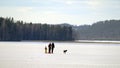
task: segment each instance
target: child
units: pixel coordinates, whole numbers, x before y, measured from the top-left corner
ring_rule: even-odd
[[[47,53],[47,47],[45,45],[45,53]]]

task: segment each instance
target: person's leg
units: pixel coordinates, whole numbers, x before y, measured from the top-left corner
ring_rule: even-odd
[[[53,47],[52,50],[52,54],[54,50],[54,49]]]
[[[49,47],[49,52],[50,54],[50,50],[51,50]]]

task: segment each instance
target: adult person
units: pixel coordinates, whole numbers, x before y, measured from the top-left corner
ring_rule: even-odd
[[[53,44],[49,43],[48,48],[48,53],[51,53],[52,45]]]
[[[55,47],[54,43],[51,44],[52,52],[53,53]]]

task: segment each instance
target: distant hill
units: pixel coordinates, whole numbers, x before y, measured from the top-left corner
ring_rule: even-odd
[[[67,26],[68,27],[73,26],[73,25],[66,23],[61,23],[63,24],[58,24],[62,26]]]
[[[107,20],[105,21],[100,21],[95,23],[91,25],[84,25],[73,27],[74,31],[73,33],[75,34],[73,34],[75,38],[75,39],[82,40],[120,40],[120,20]]]

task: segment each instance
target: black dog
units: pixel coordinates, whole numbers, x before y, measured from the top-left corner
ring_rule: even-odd
[[[63,50],[63,53],[66,54],[67,50]]]

